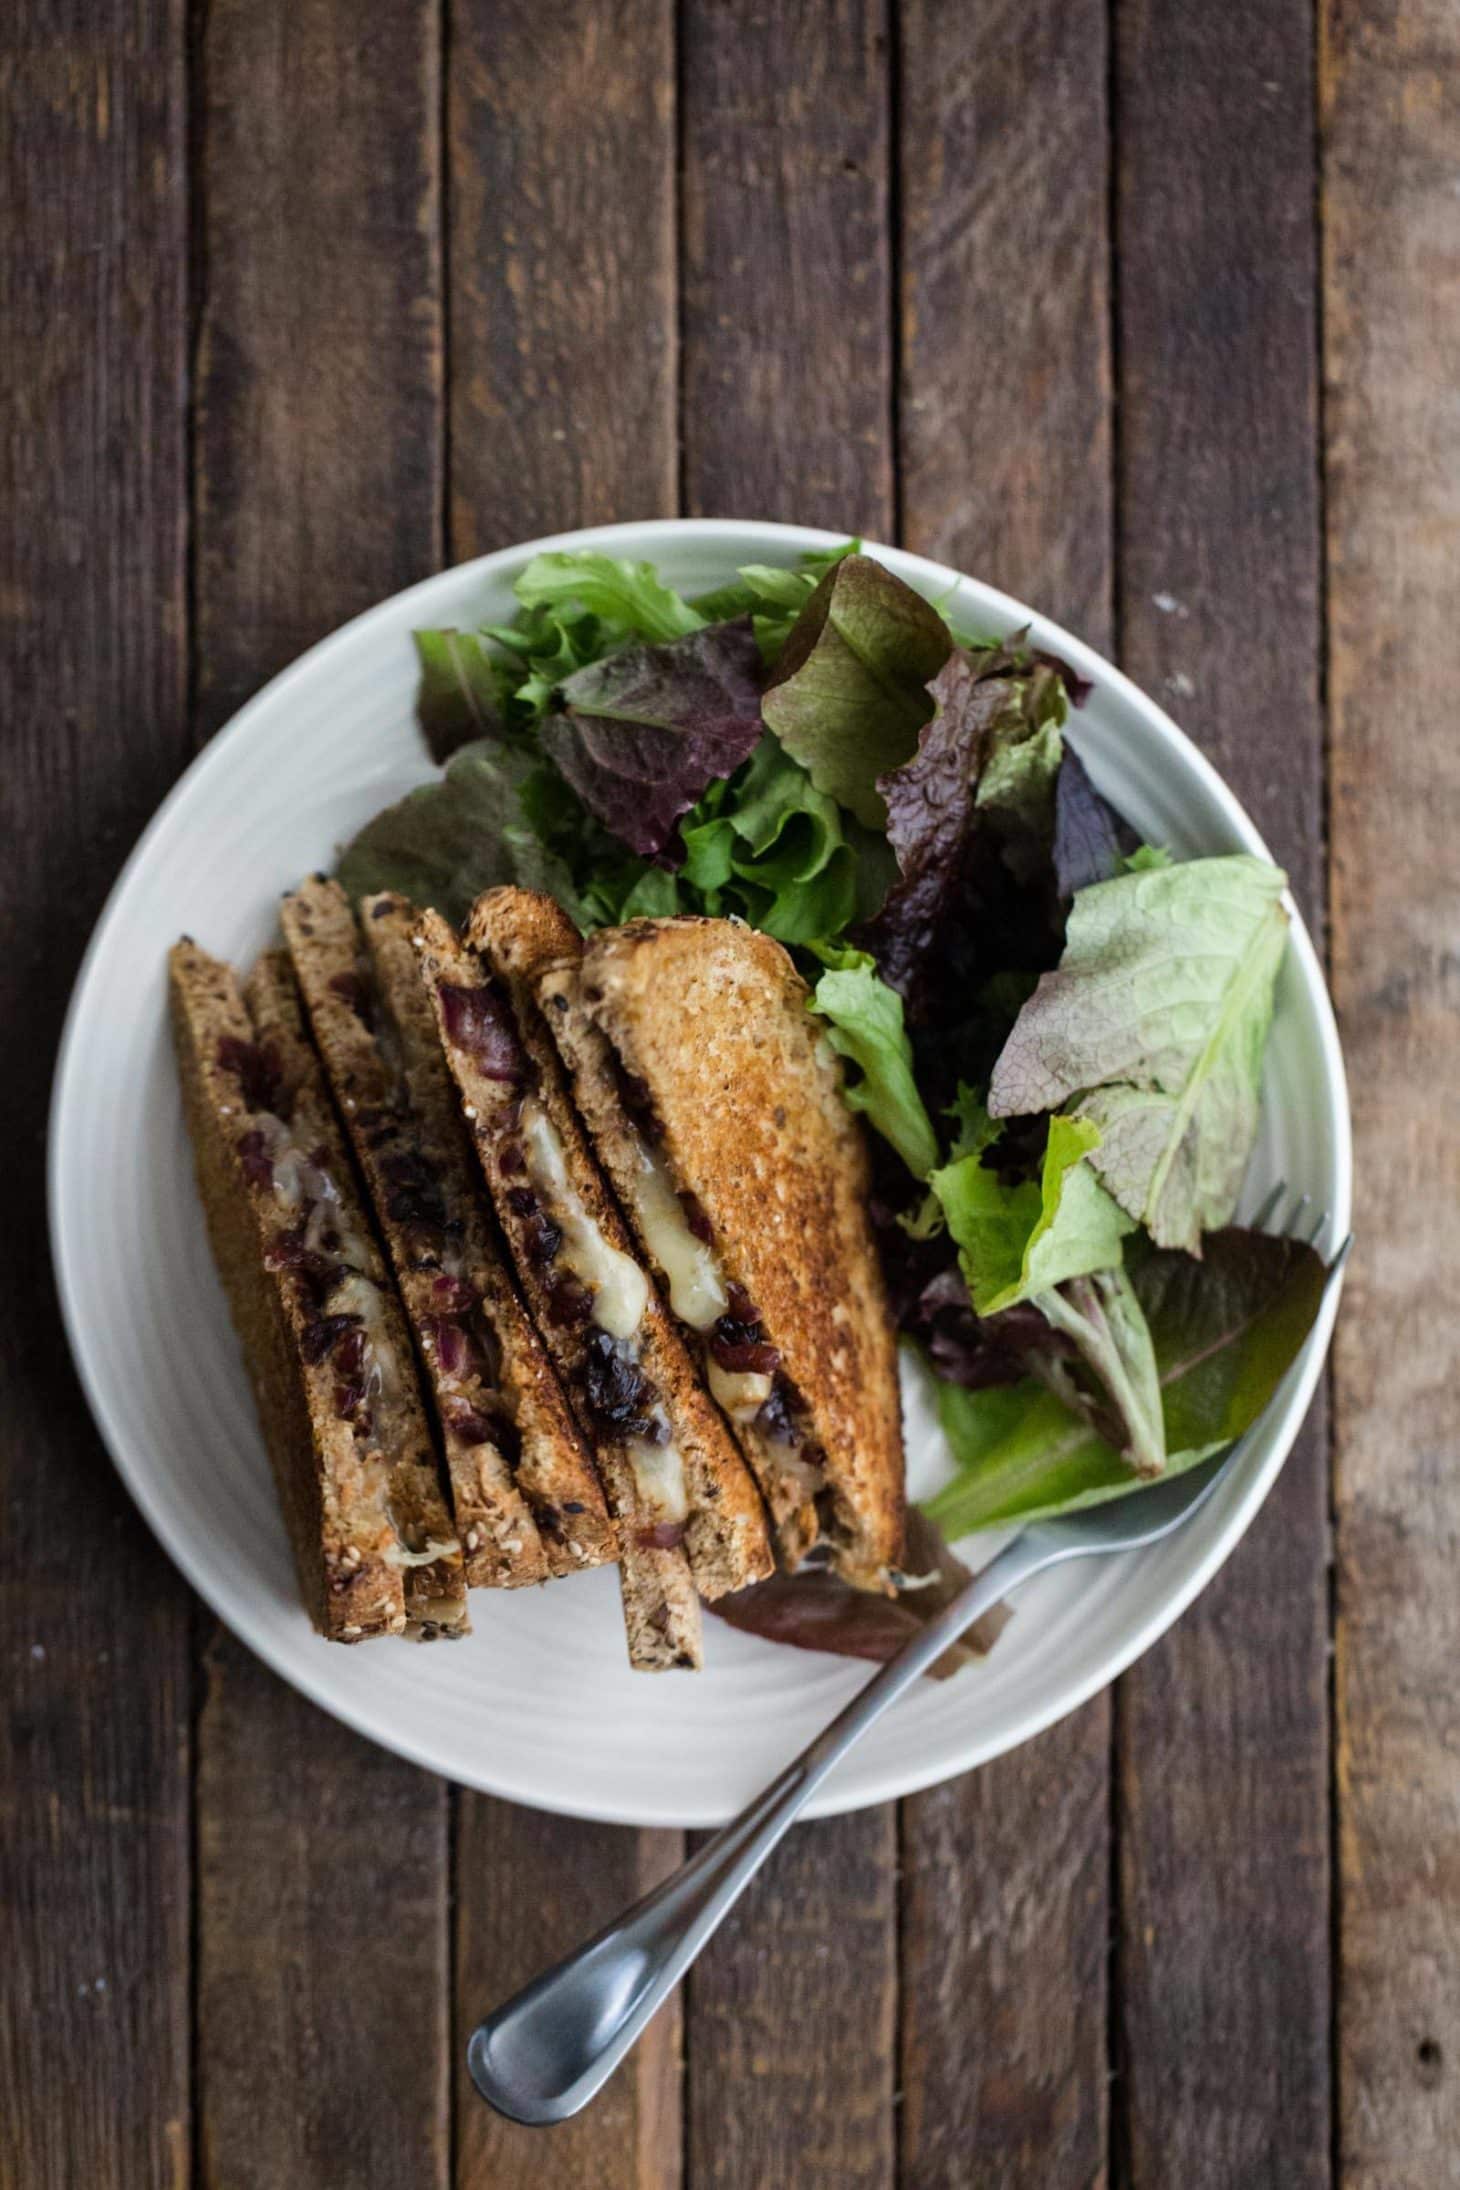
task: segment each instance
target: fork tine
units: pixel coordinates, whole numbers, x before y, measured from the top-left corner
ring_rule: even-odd
[[[1253,1216],[1250,1227],[1255,1230],[1265,1230],[1287,1191],[1286,1181],[1279,1181],[1265,1198]]]
[[[1318,1242],[1330,1220],[1328,1210],[1320,1210],[1317,1215],[1307,1234],[1307,1244],[1316,1248]]]

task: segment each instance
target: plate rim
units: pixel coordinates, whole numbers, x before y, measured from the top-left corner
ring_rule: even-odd
[[[46,1187],[50,1257],[70,1355],[98,1434],[132,1501],[173,1565],[228,1630],[296,1691],[356,1732],[426,1771],[468,1788],[552,1814],[641,1828],[698,1828],[722,1822],[726,1813],[714,1803],[690,1814],[604,1800],[545,1799],[510,1775],[452,1764],[403,1726],[384,1731],[341,1697],[320,1694],[274,1637],[245,1632],[220,1602],[144,1471],[134,1467],[109,1419],[108,1403],[82,1340],[71,1271],[63,1253],[63,1124],[75,1095],[72,1062],[102,946],[133,879],[177,802],[210,774],[256,714],[276,705],[295,680],[349,646],[364,626],[399,614],[444,581],[494,577],[539,553],[643,543],[692,536],[701,543],[737,542],[743,560],[747,534],[778,543],[790,554],[840,544],[846,532],[756,518],[626,520],[576,528],[505,546],[425,576],[338,625],[266,681],[197,752],[150,816],[107,893],[76,971],[58,1046],[47,1115]],[[1121,1675],[1189,1609],[1246,1533],[1287,1461],[1324,1369],[1344,1281],[1339,1277],[1273,1405],[1272,1448],[1191,1573],[1132,1632],[1068,1687],[1026,1712],[1009,1738],[974,1736],[921,1769],[893,1768],[842,1792],[834,1776],[804,1812],[808,1819],[843,1814],[940,1785],[1026,1743],[1077,1710]],[[902,548],[865,539],[865,551],[933,589],[960,588],[975,597],[973,605],[1013,625],[1036,622],[1043,640],[1119,696],[1179,755],[1249,851],[1271,858],[1259,831],[1219,772],[1160,704],[1097,650],[1042,612],[981,579]],[[1351,1218],[1353,1157],[1350,1105],[1343,1056],[1322,961],[1289,890],[1290,941],[1314,1015],[1333,1142],[1335,1239],[1347,1234]]]

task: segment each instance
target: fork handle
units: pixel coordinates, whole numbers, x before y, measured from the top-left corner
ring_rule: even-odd
[[[882,1668],[791,1765],[677,1872],[577,1951],[527,1986],[473,2030],[467,2062],[477,2091],[497,2110],[519,2122],[540,2126],[572,2116],[596,2094],[687,1970],[827,1774],[860,1736],[968,1627],[1050,1559],[1031,1534],[1020,1534]]]

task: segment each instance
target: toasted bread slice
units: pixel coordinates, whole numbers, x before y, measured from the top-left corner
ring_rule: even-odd
[[[685,1543],[698,1592],[710,1601],[771,1572],[773,1559],[763,1506],[756,1484],[721,1416],[708,1399],[674,1322],[650,1280],[644,1287],[644,1311],[634,1340],[643,1372],[661,1395],[673,1443],[682,1458],[688,1506]],[[535,999],[533,981],[539,970],[560,961],[577,936],[570,920],[549,896],[517,888],[498,888],[478,898],[468,922],[467,939],[507,989],[518,1025],[538,1072],[542,1099],[556,1105],[568,1163],[586,1205],[616,1250],[637,1260],[636,1250],[575,1113],[554,1041]]]
[[[400,1310],[363,1212],[315,1057],[306,1042],[286,958],[270,953],[242,988],[231,969],[184,938],[170,956],[170,996],[183,1099],[209,1233],[244,1351],[307,1609],[322,1634],[342,1642],[402,1630],[424,1636],[464,1632],[467,1606],[462,1561],[443,1499]]]
[[[523,989],[524,1025],[518,1024],[510,981],[498,981],[441,917],[427,913],[417,929],[423,976],[485,1178],[531,1307],[599,1465],[618,1529],[624,1614],[631,1662],[642,1669],[700,1663],[699,1600],[685,1545],[691,1514],[688,1472],[661,1390],[640,1354],[640,1335],[649,1313],[650,1288],[627,1247],[622,1224],[586,1148],[550,1041]],[[728,1573],[762,1571],[767,1552],[752,1543],[739,1558],[720,1562]]]
[[[759,1483],[771,1516],[782,1566],[795,1569],[819,1537],[815,1495],[826,1486],[823,1468],[803,1458],[785,1407],[772,1404],[779,1364],[774,1349],[732,1312],[745,1306],[726,1277],[724,1265],[702,1210],[680,1192],[658,1144],[657,1122],[644,1090],[626,1071],[583,997],[582,941],[573,930],[556,962],[541,962],[533,978],[534,993],[570,1074],[575,1103],[661,1293]]]
[[[282,924],[320,1054],[385,1241],[442,1433],[449,1484],[469,1585],[518,1586],[616,1556],[613,1532],[596,1476],[538,1338],[512,1287],[490,1224],[409,939],[415,912],[399,898],[383,896],[366,905],[369,957],[349,899],[337,883],[315,876],[283,899]]]
[[[718,1353],[734,1374],[776,1357],[770,1406],[739,1426],[776,1518],[782,1557],[792,1563],[819,1541],[846,1580],[886,1590],[901,1560],[906,1496],[895,1339],[867,1214],[868,1162],[862,1134],[841,1093],[839,1066],[806,1010],[807,990],[782,945],[736,921],[685,918],[636,922],[588,938],[573,1001],[611,1044],[669,1184],[687,1203],[733,1294],[730,1324],[706,1336],[712,1363]],[[802,1488],[809,1465],[825,1484],[809,1505]]]

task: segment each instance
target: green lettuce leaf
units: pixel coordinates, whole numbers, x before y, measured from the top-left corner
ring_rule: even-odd
[[[502,727],[502,670],[479,634],[449,629],[419,631],[414,634],[421,670],[417,699],[417,715],[433,758],[443,762],[464,743],[501,733]]]
[[[961,1082],[957,1087],[954,1100],[945,1113],[955,1130],[947,1161],[951,1165],[963,1158],[979,1156],[999,1139],[1004,1129],[1003,1122],[992,1119],[982,1098],[976,1089]]]
[[[847,1101],[852,1108],[866,1114],[870,1123],[893,1147],[916,1177],[926,1177],[937,1161],[937,1140],[914,1080],[910,1045],[904,1028],[902,1000],[878,977],[871,956],[854,950],[822,946],[816,951],[828,970],[821,975],[809,1004],[827,1023],[828,1038],[838,1053],[858,1070],[860,1077],[846,1086]]]
[[[1312,1327],[1331,1276],[1311,1247],[1234,1227],[1209,1236],[1203,1261],[1167,1249],[1130,1253],[1130,1279],[1150,1331],[1162,1399],[1168,1476],[1179,1473],[1240,1437],[1265,1409]],[[952,1536],[1074,1509],[1142,1488],[1119,1453],[1041,1384],[1032,1380],[978,1392],[940,1383],[939,1417],[959,1465],[954,1479],[927,1504],[928,1513]]]
[[[652,563],[616,559],[593,550],[549,552],[533,557],[513,584],[517,597],[528,610],[576,608],[592,613],[603,625],[623,636],[663,643],[700,629],[708,619],[660,579]]]
[[[1075,895],[1062,959],[1023,1009],[993,1072],[989,1108],[998,1117],[1057,1109],[1076,1097],[1075,1111],[1098,1126],[1102,1140],[1089,1159],[1124,1209],[1162,1245],[1199,1251],[1202,1232],[1227,1223],[1232,1213],[1256,1132],[1262,1058],[1286,931],[1282,873],[1259,859],[1237,854],[1126,873]]]
[[[709,622],[750,614],[764,661],[769,665],[776,661],[799,614],[825,573],[848,555],[860,552],[860,542],[853,539],[828,550],[807,551],[793,566],[742,565],[732,582],[694,601],[693,605]]]
[[[874,559],[854,554],[840,559],[816,586],[785,642],[762,704],[766,722],[792,756],[804,764],[814,784],[873,828],[883,826],[886,810],[876,780],[907,762],[933,706],[926,688],[950,653],[949,629],[937,610]]]
[[[1122,1239],[1134,1226],[1083,1160],[1099,1145],[1100,1133],[1088,1120],[1057,1115],[1051,1120],[1040,1179],[1009,1186],[975,1154],[965,1154],[932,1174],[930,1183],[944,1210],[976,1313],[987,1317],[1082,1274],[1109,1268],[1121,1260]]]
[[[462,747],[448,762],[442,779],[413,791],[370,821],[341,853],[335,873],[352,899],[385,889],[397,891],[423,909],[433,907],[458,924],[482,890],[507,883],[548,891],[578,918],[582,910],[568,867],[537,831],[524,808],[523,791],[542,770],[531,754],[490,738]]]
[[[945,1212],[973,1309],[989,1319],[1028,1301],[1069,1344],[1096,1382],[1092,1393],[1055,1339],[1019,1348],[1068,1405],[1101,1429],[1142,1474],[1160,1473],[1165,1456],[1161,1409],[1151,1337],[1121,1264],[1124,1238],[1134,1224],[1100,1183],[1086,1160],[1099,1145],[1099,1131],[1088,1120],[1057,1115],[1050,1122],[1040,1179],[1008,1184],[976,1154],[963,1156],[933,1174],[930,1184]]]

